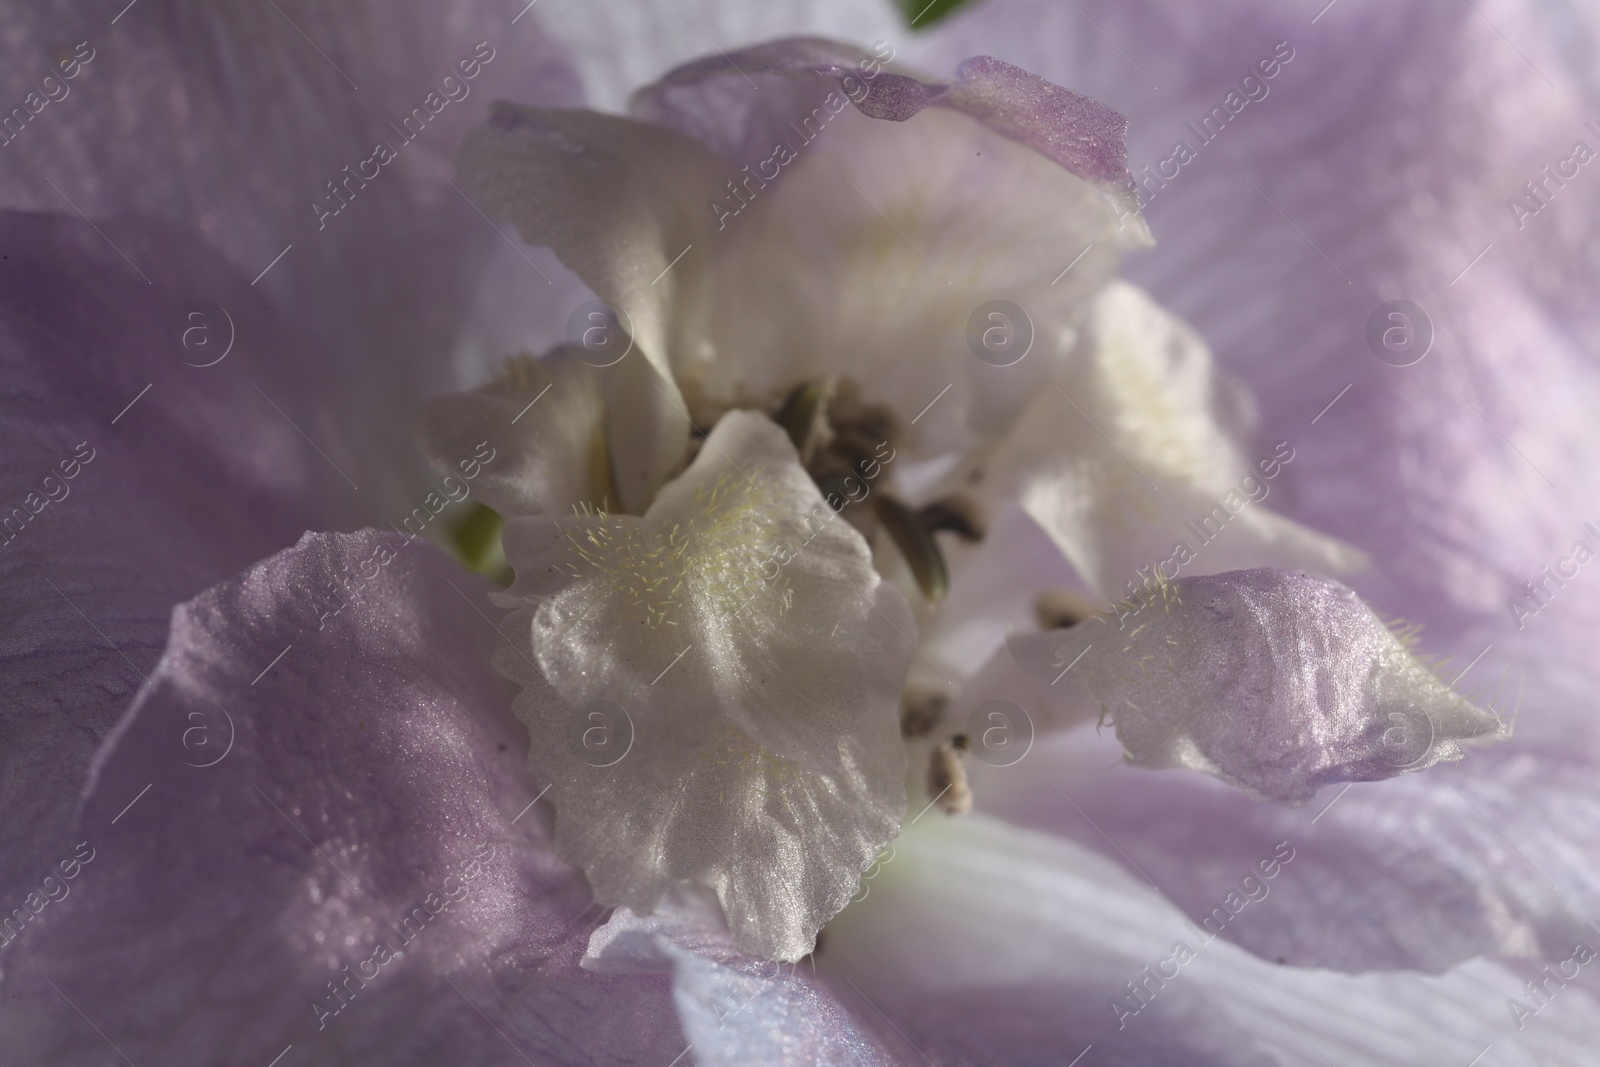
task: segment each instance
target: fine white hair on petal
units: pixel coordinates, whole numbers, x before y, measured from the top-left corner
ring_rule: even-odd
[[[1012,636],[1009,646],[1020,664],[1045,683],[1069,668],[1086,683],[1115,727],[1129,763],[1148,768],[1182,767],[1211,774],[1256,798],[1303,805],[1326,783],[1382,779],[1462,758],[1461,741],[1498,735],[1501,721],[1459,696],[1440,680],[1353,591],[1333,580],[1295,572],[1258,569],[1185,579],[1149,587],[1147,599],[1128,603],[1116,618],[1097,617],[1070,629]]]
[[[520,517],[507,523],[504,548],[518,577],[500,603],[514,608],[496,665],[525,688],[515,707],[533,737],[529,768],[549,784],[558,813],[557,850],[587,871],[599,900],[647,913],[670,886],[685,880],[716,889],[740,947],[770,957],[795,958],[809,950],[815,931],[847,902],[862,872],[897,831],[905,803],[905,757],[895,713],[913,651],[914,625],[903,595],[877,576],[865,540],[824,502],[783,431],[764,416],[737,410],[722,418],[687,471],[665,486],[644,517],[585,514],[566,519]]]

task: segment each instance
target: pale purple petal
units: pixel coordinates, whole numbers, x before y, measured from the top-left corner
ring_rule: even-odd
[[[955,819],[925,819],[906,831],[867,882],[868,891],[832,924],[816,965],[840,998],[890,1046],[915,1063],[1065,1064],[1083,1054],[1081,1063],[1222,1065],[1355,1063],[1399,1067],[1436,1062],[1466,1064],[1492,1042],[1494,1062],[1524,1065],[1583,1061],[1596,1039],[1595,994],[1588,988],[1561,989],[1556,1003],[1519,1031],[1505,1008],[1507,997],[1519,993],[1522,979],[1512,968],[1477,959],[1437,978],[1413,973],[1345,975],[1262,960],[1196,927],[1133,872],[1076,845],[975,814]],[[1268,837],[1235,874],[1236,880],[1277,849],[1293,857],[1271,879],[1286,896],[1299,859],[1294,843]],[[1144,1004],[1129,990],[1137,982]]]
[[[512,25],[516,11],[460,0],[350,3],[331,7],[288,0],[239,6],[172,0],[90,6],[58,0],[13,11],[6,30],[5,98],[20,103],[82,41],[93,55],[65,85],[67,96],[48,105],[1,151],[0,204],[100,219],[129,211],[159,217],[216,248],[283,313],[298,342],[281,357],[293,389],[275,400],[363,488],[333,497],[340,526],[381,525],[412,507],[429,479],[415,445],[410,415],[423,398],[481,377],[476,366],[459,377],[450,354],[483,264],[506,241],[449,183],[451,162],[464,130],[481,120],[496,94],[566,106],[578,101],[575,82],[557,51],[539,32],[536,10]],[[512,260],[532,301],[543,300],[560,279],[552,262],[530,253]],[[148,275],[156,252],[126,245],[123,250]],[[380,141],[396,152],[388,164],[372,163]]]
[[[984,50],[1096,96],[1131,117],[1130,155],[1161,250],[1129,265],[1132,276],[1201,331],[1226,366],[1247,379],[1260,398],[1267,440],[1288,440],[1298,449],[1289,514],[1369,551],[1378,568],[1356,586],[1382,608],[1452,631],[1483,623],[1515,625],[1506,602],[1572,548],[1597,494],[1595,408],[1600,402],[1600,375],[1591,356],[1598,330],[1585,280],[1594,274],[1593,220],[1600,209],[1600,186],[1588,165],[1558,187],[1543,171],[1571,157],[1576,141],[1600,151],[1592,121],[1594,17],[1585,4],[1502,3],[1394,5],[1375,0],[1343,0],[1325,12],[1261,0],[1229,0],[1213,4],[997,0],[933,33],[916,60],[935,66]],[[1431,353],[1412,367],[1388,366],[1369,351],[1365,330],[1381,304],[1403,297],[1421,305],[1436,332]],[[1587,656],[1596,598],[1561,594],[1561,602],[1530,626]],[[1275,51],[1293,56],[1222,131],[1204,143],[1193,129]],[[1169,181],[1157,173],[1181,139],[1198,151]],[[1509,204],[1543,181],[1545,208],[1522,218]]]
[[[161,227],[105,222],[100,229],[52,216],[0,212],[0,370],[0,458],[0,620],[0,809],[0,891],[11,908],[56,863],[92,755],[130,700],[164,644],[171,606],[293,540],[319,517],[309,500],[329,470],[265,397],[281,391],[276,363],[290,346],[266,302],[212,252]],[[171,317],[202,293],[231,320],[231,328],[209,311],[188,349],[168,342]],[[128,266],[110,242],[149,255],[148,282]],[[232,352],[210,367],[186,365],[209,361],[230,332],[237,338]]]
[[[497,635],[478,607],[486,588],[427,544],[371,532],[313,536],[180,608],[168,650],[100,760],[76,829],[94,855],[6,954],[6,1044],[29,1062],[87,1062],[117,1049],[135,1063],[180,1062],[262,1067],[293,1044],[293,1063],[576,1063],[667,1062],[684,1047],[663,979],[591,976],[577,966],[597,913],[582,875],[553,858],[523,765],[526,741],[509,712],[509,694],[487,666]]]
[[[1502,722],[1449,689],[1347,586],[1303,573],[1258,569],[1151,584],[1119,608],[1115,618],[1098,616],[1069,629],[1013,636],[1009,647],[1019,663],[1044,685],[1055,685],[1069,670],[1096,697],[1134,765],[1150,768],[1184,767],[1214,775],[1256,798],[1303,805],[1326,783],[1387,778],[1462,758],[1462,741],[1502,735]]]
[[[883,65],[896,54],[891,46],[865,49],[820,38],[790,38],[764,43],[726,55],[708,56],[678,67],[634,95],[634,112],[694,136],[730,159],[742,163],[766,154],[773,142],[784,138],[783,125],[810,113],[829,92],[842,92],[864,115],[890,121],[906,121],[928,106],[946,106],[977,119],[994,131],[1031,148],[1101,189],[1134,231],[1142,233],[1133,179],[1127,170],[1126,119],[1097,101],[988,55],[963,61],[950,82],[927,80]],[[791,79],[799,84],[786,86],[771,77],[763,78],[768,98],[760,100],[751,74]]]
[[[1069,838],[1152,880],[1190,919],[1269,961],[1352,972],[1414,969],[1438,974],[1478,955],[1563,960],[1575,942],[1596,936],[1586,925],[1600,906],[1600,872],[1592,861],[1600,834],[1600,808],[1587,767],[1500,747],[1475,754],[1467,765],[1327,793],[1303,810],[1256,803],[1220,785],[1192,777],[1158,776],[1126,768],[1107,769],[1113,751],[1096,768],[1083,749],[1070,762],[1065,747],[1040,748],[1015,767],[975,773],[973,787],[986,812]],[[1296,857],[1263,891],[1255,865],[1279,840],[1291,841]],[[1265,894],[1241,909],[1226,906],[1229,894]]]

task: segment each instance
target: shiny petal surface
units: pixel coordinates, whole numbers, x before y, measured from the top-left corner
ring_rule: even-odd
[[[513,706],[533,739],[528,766],[535,779],[547,781],[556,811],[555,838],[558,854],[585,869],[598,901],[648,914],[672,887],[686,881],[715,890],[739,950],[766,959],[796,960],[811,951],[817,930],[845,905],[878,852],[895,836],[904,813],[906,758],[895,719],[889,714],[870,715],[835,742],[832,773],[824,774],[760,747],[734,727],[723,725],[700,750],[682,758],[652,749],[615,704],[569,705],[548,687],[533,662],[504,648],[495,665],[525,689]],[[530,624],[526,609],[508,615],[507,628],[519,631]]]
[[[0,212],[0,421],[0,719],[0,808],[0,894],[10,910],[71,851],[70,820],[93,754],[134,695],[164,645],[171,606],[295,539],[318,515],[306,502],[324,464],[267,398],[280,392],[277,364],[289,342],[268,306],[215,254],[160,225],[108,222],[99,229],[57,217]],[[148,283],[123,260],[111,243],[149,255]],[[197,322],[185,317],[200,293],[213,302]]]
[[[959,819],[925,819],[902,835],[861,900],[832,923],[817,967],[846,1004],[890,1042],[905,1041],[907,1059],[939,1065],[1061,1064],[1083,1054],[1083,1063],[1223,1065],[1357,1063],[1397,1067],[1442,1061],[1466,1064],[1492,1043],[1494,1062],[1513,1065],[1583,1062],[1597,1038],[1594,991],[1586,987],[1566,988],[1520,1031],[1505,1003],[1520,992],[1522,975],[1494,963],[1474,960],[1437,979],[1410,974],[1342,975],[1269,963],[1196,929],[1179,911],[1115,863],[1073,845],[973,814]],[[1292,858],[1275,877],[1289,879],[1299,858]]]
[[[599,900],[647,914],[665,891],[684,879],[716,890],[740,948],[766,958],[796,959],[810,950],[815,931],[847,902],[863,869],[894,835],[904,810],[905,757],[895,713],[915,633],[902,595],[872,572],[865,542],[823,504],[782,431],[762,416],[736,411],[723,419],[686,475],[667,485],[645,518],[516,519],[507,525],[506,548],[518,578],[503,603],[524,603],[504,624],[511,641],[496,657],[497,667],[524,687],[515,709],[534,738],[529,769],[553,791],[559,851],[588,872]]]
[[[1259,569],[1153,585],[1113,621],[1099,616],[1069,629],[1014,636],[1010,645],[1017,660],[1045,684],[1070,669],[1095,694],[1133,765],[1151,768],[1184,767],[1214,775],[1259,799],[1301,804],[1330,782],[1380,779],[1462,758],[1461,740],[1500,735],[1501,721],[1457,695],[1426,667],[1354,592],[1334,581],[1299,573]]]
[[[496,633],[473,602],[484,589],[429,545],[370,532],[314,536],[183,606],[175,615],[170,646],[100,760],[77,826],[93,855],[7,956],[4,1008],[8,1050],[33,1063],[108,1061],[265,1065],[292,1045],[296,1063],[588,1062],[668,1061],[683,1045],[663,981],[646,977],[600,977],[580,970],[591,900],[580,873],[556,861],[529,803],[535,798],[504,688],[487,668]]]
[[[734,725],[757,743],[790,758],[828,770],[835,739],[897,701],[911,651],[911,620],[902,595],[874,572],[865,540],[826,505],[781,428],[759,414],[733,411],[720,422],[689,469],[662,490],[647,515],[528,520],[508,524],[505,550],[518,578],[504,601],[508,607],[538,598],[528,650],[562,698],[575,705],[609,699],[634,715],[644,748],[666,752],[700,744],[722,723]]]

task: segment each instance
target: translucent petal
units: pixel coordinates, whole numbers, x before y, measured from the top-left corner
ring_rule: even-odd
[[[263,1067],[274,1059],[320,1067],[352,1064],[641,1062],[668,1063],[684,1046],[665,983],[648,976],[598,975],[579,966],[594,915],[582,874],[555,858],[537,812],[505,686],[488,665],[497,634],[474,602],[486,587],[430,545],[372,531],[314,535],[177,608],[162,659],[101,753],[70,837],[49,862],[85,857],[17,942],[6,945],[0,1015],[8,1059],[29,1063],[184,1063]]]
[[[901,836],[859,900],[831,924],[816,966],[844,1002],[888,1042],[907,1041],[906,1060],[913,1063],[1065,1064],[1082,1054],[1081,1063],[1199,1067],[1353,1064],[1394,1067],[1440,1062],[1465,1065],[1492,1043],[1495,1050],[1481,1060],[1523,1067],[1586,1062],[1600,1033],[1592,984],[1555,990],[1555,1002],[1519,1030],[1505,1006],[1524,981],[1512,968],[1480,958],[1438,977],[1404,973],[1347,975],[1265,961],[1206,933],[1131,873],[1085,848],[975,814],[958,819],[923,819]],[[1273,897],[1294,898],[1295,857],[1269,883]],[[1236,880],[1280,843],[1293,850],[1297,842],[1270,837],[1233,873]],[[1301,921],[1329,921],[1306,908]]]
[[[471,487],[484,504],[507,516],[569,513],[574,506],[612,507],[611,471],[605,436],[605,410],[600,385],[601,371],[584,362],[575,351],[566,348],[537,359],[522,357],[511,362],[495,380],[471,393],[446,395],[430,402],[422,416],[422,446],[439,472],[460,479],[469,469],[478,471]],[[482,448],[486,444],[493,459],[483,464]]]
[[[1091,584],[1113,601],[1151,576],[1215,573],[1250,566],[1308,567],[1337,574],[1362,566],[1365,558],[1343,544],[1283,518],[1264,504],[1281,487],[1296,455],[1293,440],[1252,447],[1246,443],[1256,421],[1252,404],[1237,384],[1215,368],[1204,340],[1136,288],[1120,281],[1105,288],[1096,300],[1090,329],[1061,377],[1040,391],[1000,450],[977,471],[992,498],[1019,500]]]
[[[620,907],[591,938],[583,966],[602,973],[671,973],[674,997],[697,1063],[703,1067],[744,1067],[751,1064],[805,1064],[826,1067],[887,1067],[895,1062],[839,1002],[830,989],[816,977],[814,961],[787,965],[739,953],[733,946],[714,898],[680,885],[649,918]]]
[[[708,217],[698,203],[703,191],[721,185],[726,167],[689,139],[649,124],[583,111],[546,111],[496,102],[487,123],[471,131],[464,139],[457,164],[468,192],[491,217],[512,221],[529,244],[547,245],[604,301],[639,351],[624,350],[623,364],[652,366],[659,376],[637,390],[639,402],[613,442],[620,468],[642,470],[644,477],[618,485],[623,508],[639,512],[678,464],[689,431],[688,418],[668,364],[675,326],[673,308],[698,293],[704,266],[694,247],[705,248]]]
[[[1462,757],[1461,741],[1500,733],[1500,720],[1457,695],[1431,672],[1352,591],[1337,582],[1300,573],[1262,569],[1185,579],[1153,587],[1116,619],[1097,617],[1070,629],[1013,636],[1012,653],[1042,681],[1070,670],[1088,686],[1115,727],[1130,763],[1149,768],[1184,767],[1214,775],[1255,797],[1300,805],[1330,782],[1382,779]]]

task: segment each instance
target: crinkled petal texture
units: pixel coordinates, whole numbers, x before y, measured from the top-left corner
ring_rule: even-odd
[[[1474,960],[1438,978],[1409,974],[1344,975],[1261,960],[1210,934],[1116,863],[1071,843],[974,814],[963,819],[922,819],[898,839],[860,899],[831,924],[817,968],[846,1004],[907,1062],[947,1067],[1092,1063],[1136,1067],[1154,1064],[1205,1067],[1350,1064],[1397,1067],[1436,1062],[1466,1064],[1493,1043],[1492,1062],[1523,1067],[1588,1062],[1600,1031],[1595,1022],[1600,999],[1585,981],[1555,991],[1555,1001],[1518,1030],[1505,1002],[1522,989],[1523,975],[1490,961]],[[1242,877],[1287,900],[1299,892],[1297,841],[1270,837],[1232,872],[1236,901]],[[1258,860],[1292,856],[1263,881]],[[1260,904],[1244,903],[1240,923]]]
[[[761,415],[736,410],[721,420],[688,470],[664,489],[643,517],[599,515],[513,522],[506,535],[507,558],[518,572],[506,604],[540,597],[531,628],[531,650],[545,676],[565,700],[580,706],[599,699],[615,702],[634,714],[644,749],[669,751],[676,740],[698,746],[723,723],[733,724],[761,746],[823,771],[834,768],[833,741],[897,699],[911,653],[911,619],[900,592],[877,577],[865,540],[826,505],[781,428]]]
[[[469,599],[484,591],[431,545],[370,532],[313,536],[178,609],[168,649],[100,759],[77,826],[89,857],[7,953],[3,1024],[9,1053],[28,1063],[117,1062],[109,1043],[133,1063],[180,1062],[260,1067],[292,1045],[294,1062],[312,1064],[466,1062],[668,1062],[683,1046],[664,981],[649,977],[602,977],[580,970],[591,897],[580,873],[554,859],[536,816],[518,817],[534,798],[504,687],[488,668],[496,634]]]
[[[0,425],[0,737],[0,900],[11,909],[71,850],[70,819],[93,756],[161,652],[172,606],[294,540],[317,516],[305,503],[324,463],[262,395],[279,391],[278,365],[290,342],[261,298],[224,262],[191,238],[149,221],[104,222],[99,228],[53,216],[3,212],[0,221]],[[184,324],[194,348],[171,347],[170,322],[188,300],[202,294],[226,311],[231,329],[212,314]],[[107,239],[150,256],[148,284],[122,259]],[[227,331],[237,339],[225,358],[212,362]]]
[[[580,352],[564,347],[537,359],[524,356],[509,361],[496,378],[473,392],[441,396],[428,403],[421,418],[422,447],[437,470],[458,479],[468,472],[477,474],[476,490],[483,503],[506,516],[560,514],[581,507],[598,509],[614,505],[601,371],[583,360]],[[493,459],[481,464],[485,445]]]
[[[1334,581],[1301,573],[1256,569],[1153,585],[1116,620],[1098,617],[1066,630],[1012,637],[1012,654],[1040,680],[1054,684],[1069,671],[1088,686],[1115,727],[1130,763],[1149,768],[1183,767],[1214,775],[1257,798],[1301,805],[1329,782],[1382,779],[1462,757],[1461,740],[1500,734],[1501,720],[1457,695],[1425,666],[1352,590]]]
[[[818,981],[813,960],[787,965],[751,957],[735,949],[714,899],[682,885],[663,900],[653,916],[641,917],[622,907],[592,935],[583,966],[601,973],[671,973],[675,1001],[697,1063],[703,1067],[744,1067],[751,1064],[802,1064],[829,1067],[885,1067],[900,1062],[883,1049],[871,1030],[857,1022],[824,982]]]
[[[1247,440],[1256,423],[1254,406],[1241,386],[1214,366],[1209,348],[1195,332],[1134,286],[1114,281],[1096,297],[1088,332],[1058,378],[1039,392],[1010,435],[986,462],[986,493],[997,503],[1014,498],[1047,530],[1087,582],[1100,594],[1118,600],[1129,583],[1141,584],[1151,575],[1206,574],[1252,566],[1306,567],[1340,574],[1363,564],[1361,553],[1278,515],[1264,505],[1296,453],[1289,440],[1249,456]]]
[[[761,415],[733,411],[720,422],[687,472],[664,488],[646,515],[512,520],[504,541],[517,580],[501,602],[521,606],[506,623],[513,643],[498,654],[497,665],[526,688],[516,710],[535,737],[529,763],[536,777],[551,782],[561,854],[587,870],[600,900],[647,913],[671,884],[688,879],[717,889],[741,947],[767,957],[795,958],[809,950],[815,930],[846,902],[860,873],[896,831],[904,806],[904,760],[895,712],[913,648],[914,627],[904,597],[875,573],[864,539],[825,505],[782,430]]]

